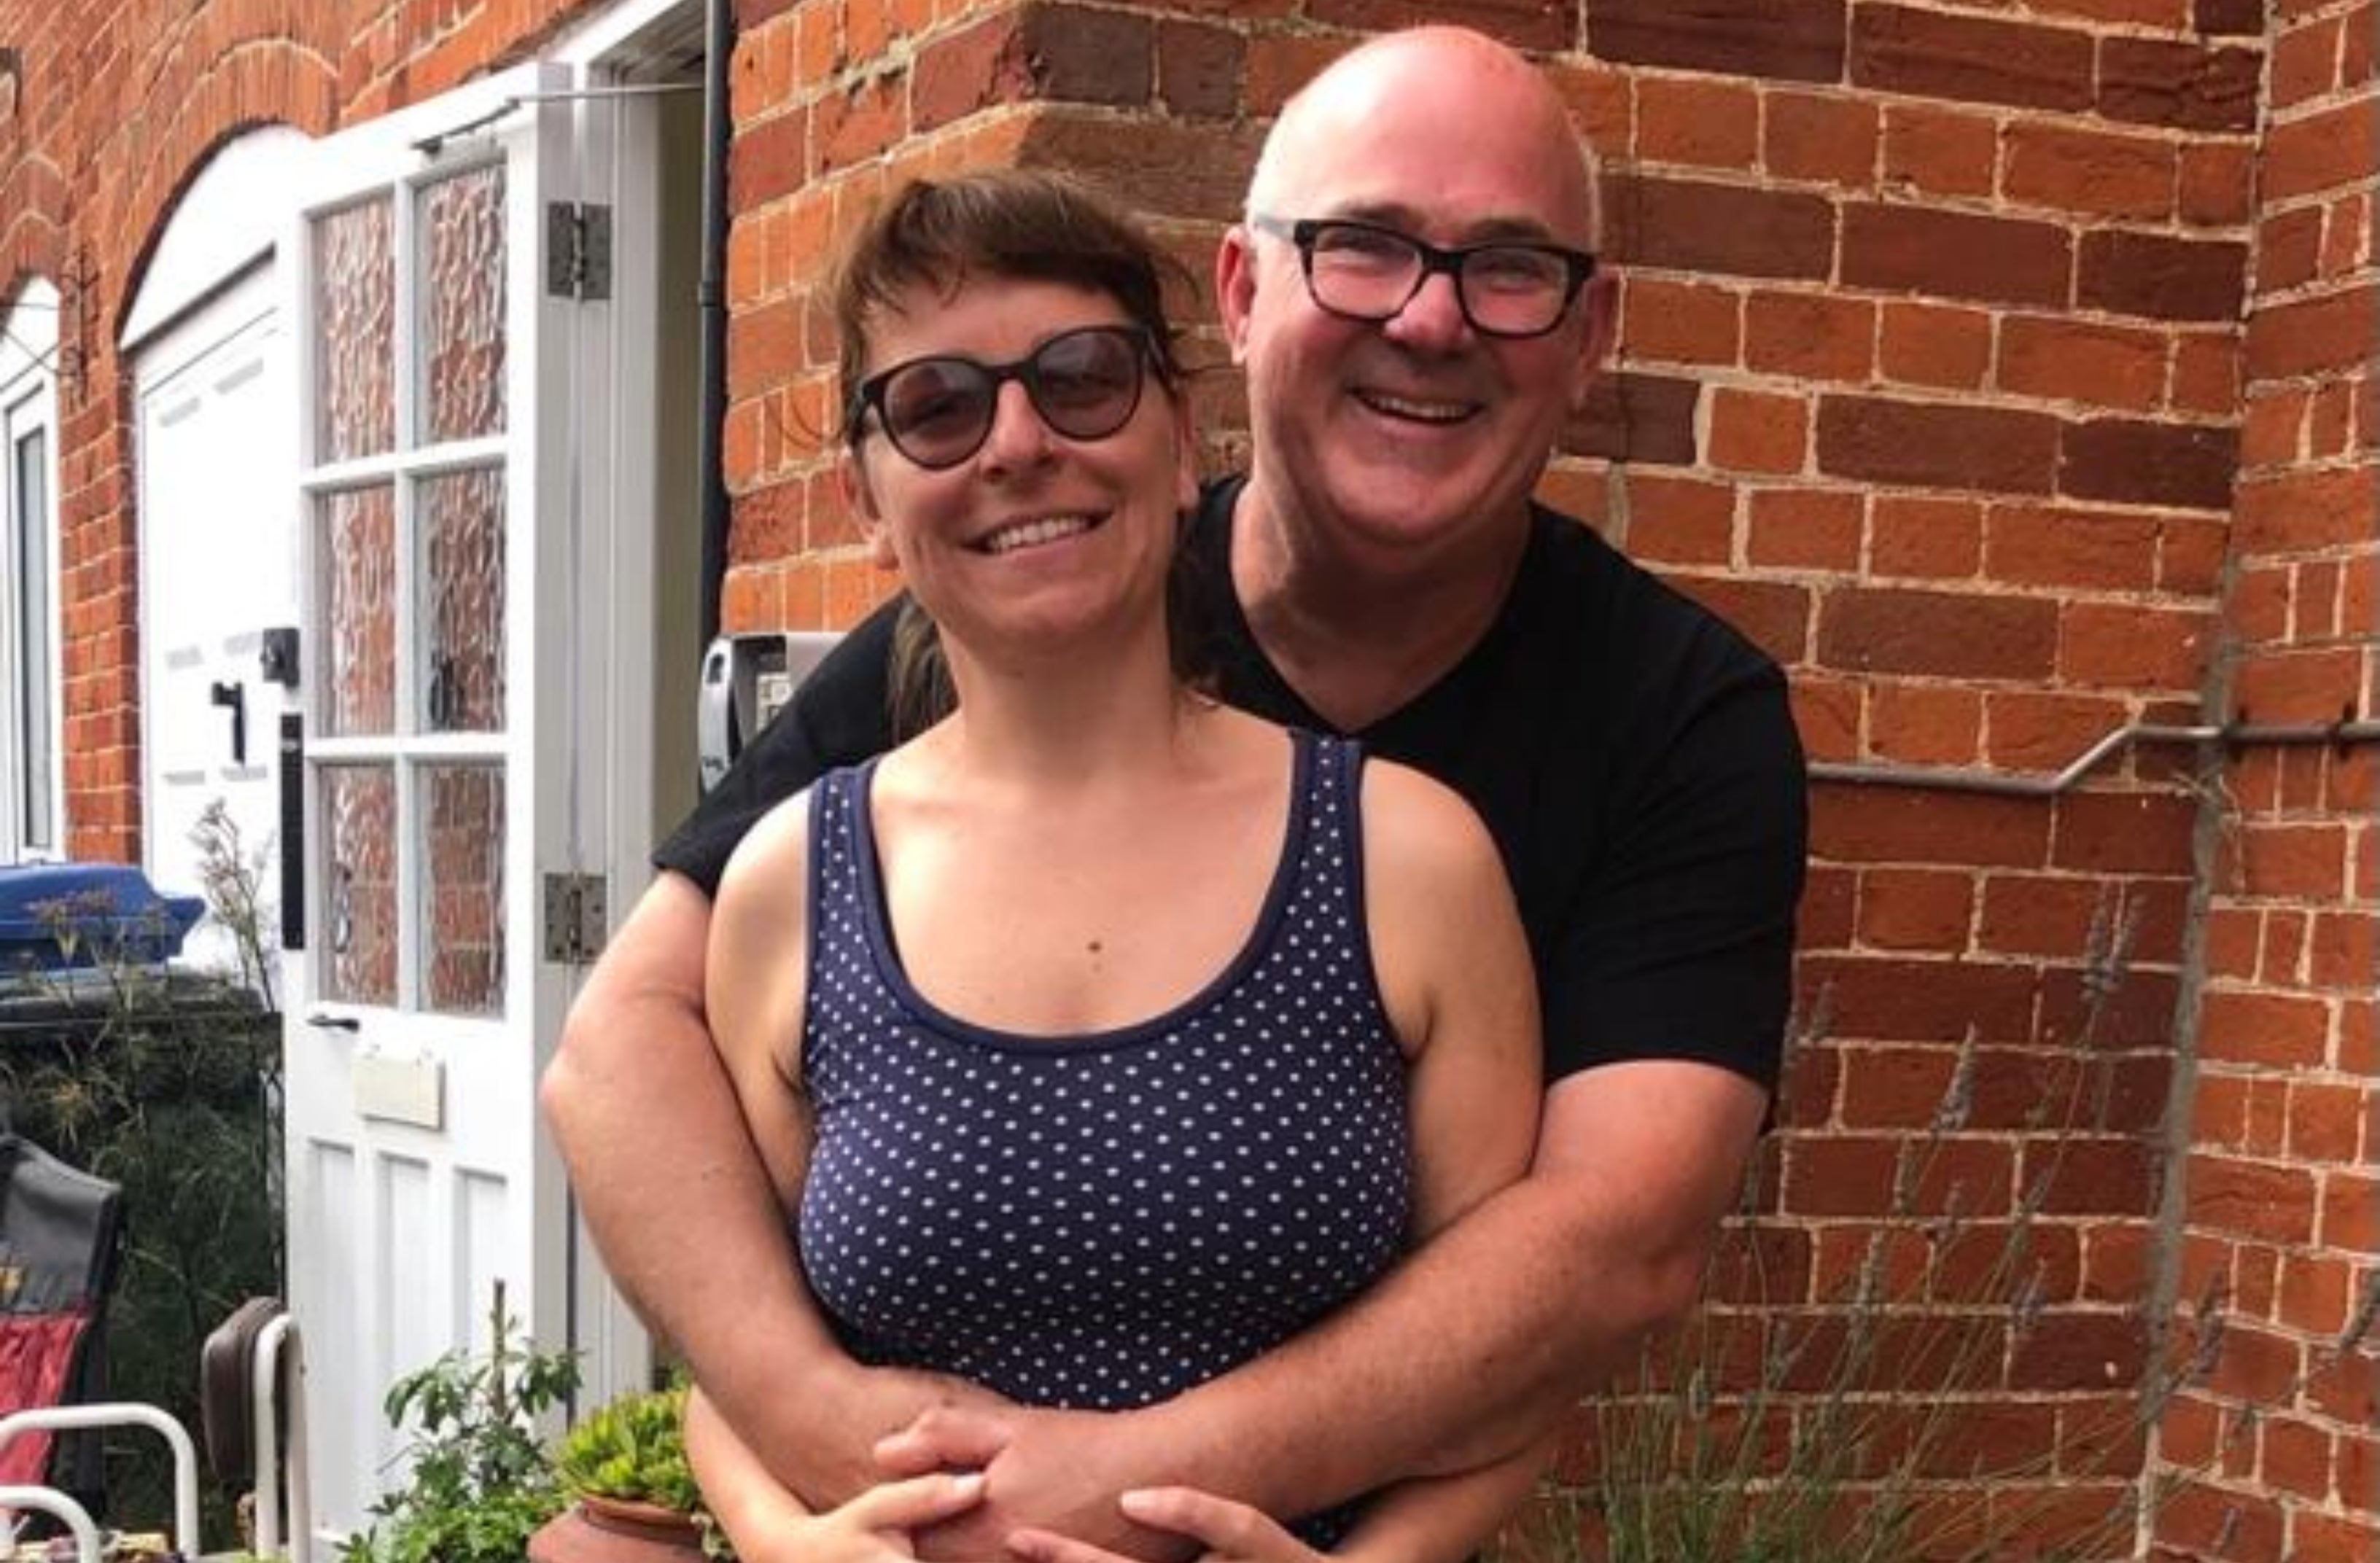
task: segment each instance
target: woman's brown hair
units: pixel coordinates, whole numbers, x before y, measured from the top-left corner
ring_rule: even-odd
[[[868,330],[878,316],[922,288],[950,295],[974,279],[1057,283],[1107,295],[1149,336],[1158,378],[1172,395],[1182,395],[1183,369],[1162,300],[1167,275],[1188,284],[1186,270],[1154,244],[1127,215],[1076,180],[1041,170],[992,170],[937,180],[917,179],[894,191],[864,223],[834,271],[828,296],[839,345],[838,397],[844,440],[856,448],[864,432],[854,394],[869,370]],[[913,735],[948,713],[956,704],[936,624],[914,600],[905,600],[895,632],[889,694],[894,741]],[[1188,576],[1188,550],[1177,544],[1167,590],[1168,632],[1176,677],[1196,684],[1204,663],[1203,640],[1193,619],[1197,596]]]

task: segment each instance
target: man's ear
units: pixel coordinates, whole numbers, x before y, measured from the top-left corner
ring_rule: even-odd
[[[1572,411],[1582,411],[1614,346],[1618,319],[1618,279],[1608,273],[1599,273],[1586,284],[1579,302],[1583,323],[1572,398]]]
[[[1232,363],[1245,365],[1248,323],[1254,305],[1257,259],[1251,236],[1244,224],[1234,224],[1224,235],[1218,250],[1216,265],[1216,293]]]
[[[884,523],[857,451],[846,446],[837,462],[836,477],[844,500],[856,519],[869,551],[870,562],[880,569],[898,569],[898,560],[891,543],[890,529]]]

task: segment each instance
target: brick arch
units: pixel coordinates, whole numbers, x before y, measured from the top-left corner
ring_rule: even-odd
[[[0,188],[0,212],[8,212],[5,226],[0,226],[0,274],[10,278],[4,297],[13,299],[26,273],[38,273],[55,277],[60,270],[66,248],[64,218],[67,187],[55,164],[44,158],[29,157],[15,166]]]
[[[177,163],[170,168],[152,165],[154,178],[170,178],[170,186],[159,195],[145,188],[135,192],[133,211],[138,216],[128,219],[125,232],[139,235],[138,246],[131,250],[114,294],[106,335],[111,345],[120,341],[128,318],[170,222],[197,179],[225,150],[244,137],[267,128],[286,126],[316,138],[324,130],[276,113],[245,117],[212,133],[196,156]]]

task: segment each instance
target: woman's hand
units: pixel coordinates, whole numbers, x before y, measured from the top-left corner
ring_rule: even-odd
[[[962,1474],[936,1473],[888,1483],[868,1489],[834,1509],[813,1515],[787,1514],[757,1530],[749,1524],[730,1534],[743,1563],[904,1563],[915,1556],[909,1536],[914,1530],[961,1512],[981,1500],[986,1483],[980,1472]]]
[[[1184,1536],[1201,1545],[1200,1563],[1329,1563],[1330,1556],[1306,1545],[1272,1519],[1255,1508],[1189,1487],[1173,1486],[1126,1491],[1118,1501],[1126,1516],[1142,1527]],[[1045,1531],[1024,1529],[1009,1536],[1008,1551],[1029,1563],[1132,1563],[1131,1559],[1094,1545]]]

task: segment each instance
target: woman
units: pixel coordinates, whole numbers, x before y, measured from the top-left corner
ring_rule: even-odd
[[[1527,954],[1494,848],[1463,803],[1435,782],[1215,705],[1183,682],[1168,597],[1179,524],[1195,497],[1191,419],[1160,300],[1160,260],[1128,223],[1062,180],[1012,173],[907,188],[858,235],[834,288],[846,418],[843,487],[873,550],[935,626],[956,708],[876,764],[830,775],[752,830],[716,897],[706,986],[710,1021],[754,1133],[790,1210],[812,1289],[856,1355],[961,1375],[1025,1402],[1115,1410],[1172,1396],[1278,1344],[1373,1280],[1402,1250],[1521,1174],[1535,1128],[1537,1048]],[[975,1502],[981,1478],[933,1477],[882,1486],[828,1514],[808,1514],[774,1485],[698,1395],[687,1441],[712,1507],[748,1561],[902,1556],[908,1532]],[[1463,1556],[1527,1487],[1531,1460],[1377,1495],[1361,1510],[1259,1527],[1250,1551],[1423,1560]]]

